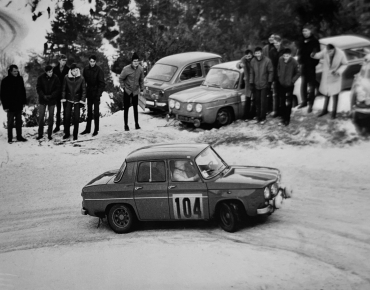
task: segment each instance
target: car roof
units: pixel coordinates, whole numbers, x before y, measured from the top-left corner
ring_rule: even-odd
[[[158,144],[145,146],[131,152],[126,158],[126,162],[131,162],[143,160],[167,159],[172,158],[176,159],[179,158],[194,158],[202,151],[209,146],[209,144],[189,143],[175,143],[171,144],[167,143],[165,144]]]
[[[217,54],[205,52],[184,52],[186,53],[181,53],[172,55],[162,58],[155,63],[166,64],[168,64],[176,66],[183,66],[190,63],[203,60],[215,58],[221,58],[221,56]]]
[[[236,64],[240,62],[240,60],[236,60],[234,61],[233,61],[222,63],[212,66],[212,68],[216,68],[229,69],[238,71],[242,72],[242,69],[238,69],[236,65]]]
[[[370,46],[370,40],[367,38],[359,36],[353,35],[342,35],[340,36],[336,36],[324,38],[320,39],[320,43],[326,45],[331,44],[342,49],[354,48],[357,47]]]

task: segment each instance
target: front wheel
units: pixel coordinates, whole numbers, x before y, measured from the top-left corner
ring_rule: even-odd
[[[110,226],[114,232],[121,234],[130,232],[133,226],[135,216],[129,206],[123,204],[113,205],[112,207],[109,211],[108,216],[108,221]]]
[[[224,126],[230,124],[232,121],[233,116],[231,110],[228,108],[223,108],[219,110],[216,117],[216,124],[219,126]]]
[[[219,213],[219,224],[222,229],[228,232],[235,232],[238,228],[239,224],[237,211],[234,207],[233,205],[227,203],[223,203],[220,208]]]

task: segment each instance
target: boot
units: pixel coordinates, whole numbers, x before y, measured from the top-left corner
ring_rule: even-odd
[[[325,115],[329,112],[328,111],[329,97],[325,97],[323,108],[322,112],[317,116],[320,117]]]
[[[124,129],[126,130],[124,131],[129,131],[129,128],[126,124]]]
[[[94,136],[98,135],[98,131],[93,130],[95,131],[93,132],[92,136]]]
[[[79,134],[84,135],[90,133],[90,130],[85,129],[84,131]]]
[[[138,129],[136,130],[141,129],[138,123],[136,124],[135,125],[135,129]]]
[[[60,127],[58,126],[54,128],[56,129],[53,130],[53,133],[57,133],[60,129]]]

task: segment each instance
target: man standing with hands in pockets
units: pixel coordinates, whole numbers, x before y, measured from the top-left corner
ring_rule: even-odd
[[[143,68],[139,64],[139,57],[135,52],[132,56],[132,60],[131,64],[124,67],[120,75],[119,79],[120,85],[124,92],[123,102],[124,104],[124,115],[125,131],[129,131],[128,122],[128,116],[129,108],[132,104],[134,111],[135,129],[140,129],[138,121],[138,93],[143,94],[144,84],[144,72]]]

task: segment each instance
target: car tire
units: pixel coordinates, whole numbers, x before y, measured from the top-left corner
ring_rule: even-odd
[[[129,232],[132,230],[134,223],[135,216],[132,210],[129,206],[122,204],[116,204],[118,205],[113,205],[110,209],[108,215],[108,222],[113,231],[120,234]]]
[[[238,210],[236,205],[229,203],[222,203],[219,210],[219,224],[222,229],[228,232],[234,232],[238,229],[239,225],[239,215],[237,211]]]
[[[231,110],[228,108],[222,108],[217,112],[216,119],[216,124],[221,127],[227,125],[231,123],[233,119],[233,115]]]

